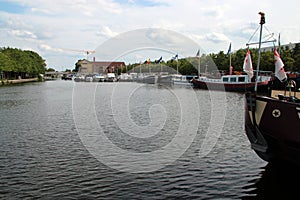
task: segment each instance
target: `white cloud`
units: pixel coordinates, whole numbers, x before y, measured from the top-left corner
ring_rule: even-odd
[[[40,50],[45,51],[61,52],[63,52],[63,49],[58,48],[54,48],[46,44],[39,44],[38,47]]]
[[[228,41],[227,42],[231,40],[228,37],[222,33],[219,33],[214,32],[207,34],[206,37],[207,40],[215,43],[220,43],[224,42]]]
[[[32,9],[31,7],[31,11],[35,13],[38,13],[50,15],[54,15],[55,13],[49,9],[45,9],[37,8],[33,7]]]
[[[33,33],[29,31],[23,30],[11,30],[8,32],[12,34],[11,35],[22,38],[23,39],[27,39],[25,40],[30,39],[37,39],[37,36]]]
[[[117,32],[113,32],[108,26],[103,26],[100,31],[97,32],[97,36],[98,35],[102,36],[106,38],[110,38],[115,36],[119,34]]]

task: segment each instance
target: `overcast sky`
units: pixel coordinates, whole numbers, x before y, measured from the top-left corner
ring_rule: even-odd
[[[280,1],[276,0],[180,0],[66,0],[33,0],[29,1],[19,0],[0,0],[0,47],[12,47],[36,51],[46,60],[47,66],[60,70],[68,68],[72,70],[78,59],[86,58],[86,50],[96,50],[97,60],[108,59],[108,57],[101,57],[98,52],[114,52],[114,49],[107,49],[107,44],[119,36],[127,37],[129,33],[133,33],[127,41],[127,46],[122,51],[130,52],[131,56],[124,57],[115,54],[114,57],[126,63],[143,61],[149,58],[153,60],[163,56],[163,60],[169,60],[174,52],[178,53],[178,46],[182,45],[184,40],[179,41],[180,37],[191,41],[198,45],[203,52],[209,53],[222,51],[227,52],[230,43],[232,43],[232,52],[244,47],[260,24],[258,12],[262,11],[266,13],[266,30],[263,37],[268,39],[271,33],[274,33],[274,38],[278,39],[279,32],[281,44],[300,42],[300,14],[299,9],[300,5],[299,1],[291,0]],[[131,49],[144,48],[144,52],[148,52],[151,47],[151,43],[136,46],[135,38],[141,30],[145,34],[150,27],[159,30],[160,38],[155,31],[150,34],[154,41],[161,44],[158,48],[165,47],[163,51],[153,50],[149,55],[141,54]],[[185,56],[195,56],[198,50],[196,46],[190,45],[190,51],[185,51]],[[258,32],[252,40],[258,41]],[[172,43],[176,43],[177,48],[172,49]],[[89,54],[88,59],[92,60],[93,54]],[[125,54],[119,50],[117,54]],[[143,37],[136,39],[142,41]],[[170,34],[175,36],[170,39]],[[124,45],[124,41],[119,45]],[[119,48],[115,44],[114,48]],[[134,46],[130,45],[132,41]]]

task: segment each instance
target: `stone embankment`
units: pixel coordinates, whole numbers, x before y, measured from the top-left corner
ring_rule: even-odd
[[[5,85],[14,84],[23,83],[30,82],[34,82],[38,81],[38,78],[30,78],[28,79],[24,79],[8,80],[2,80],[0,81],[0,85]]]

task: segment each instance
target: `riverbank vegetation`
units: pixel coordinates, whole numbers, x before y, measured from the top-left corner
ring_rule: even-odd
[[[15,48],[5,47],[1,48],[0,49],[0,80],[8,80],[21,79],[36,78],[40,75],[38,74],[43,74],[45,71],[46,64],[44,59],[37,53],[29,50],[23,50]]]

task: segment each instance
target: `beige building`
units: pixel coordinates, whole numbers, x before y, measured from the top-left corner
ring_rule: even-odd
[[[125,63],[123,62],[105,61],[95,61],[95,58],[93,61],[89,61],[84,59],[84,60],[79,61],[78,64],[80,65],[78,73],[89,74],[98,74],[115,73],[121,73],[122,68],[125,67]]]

